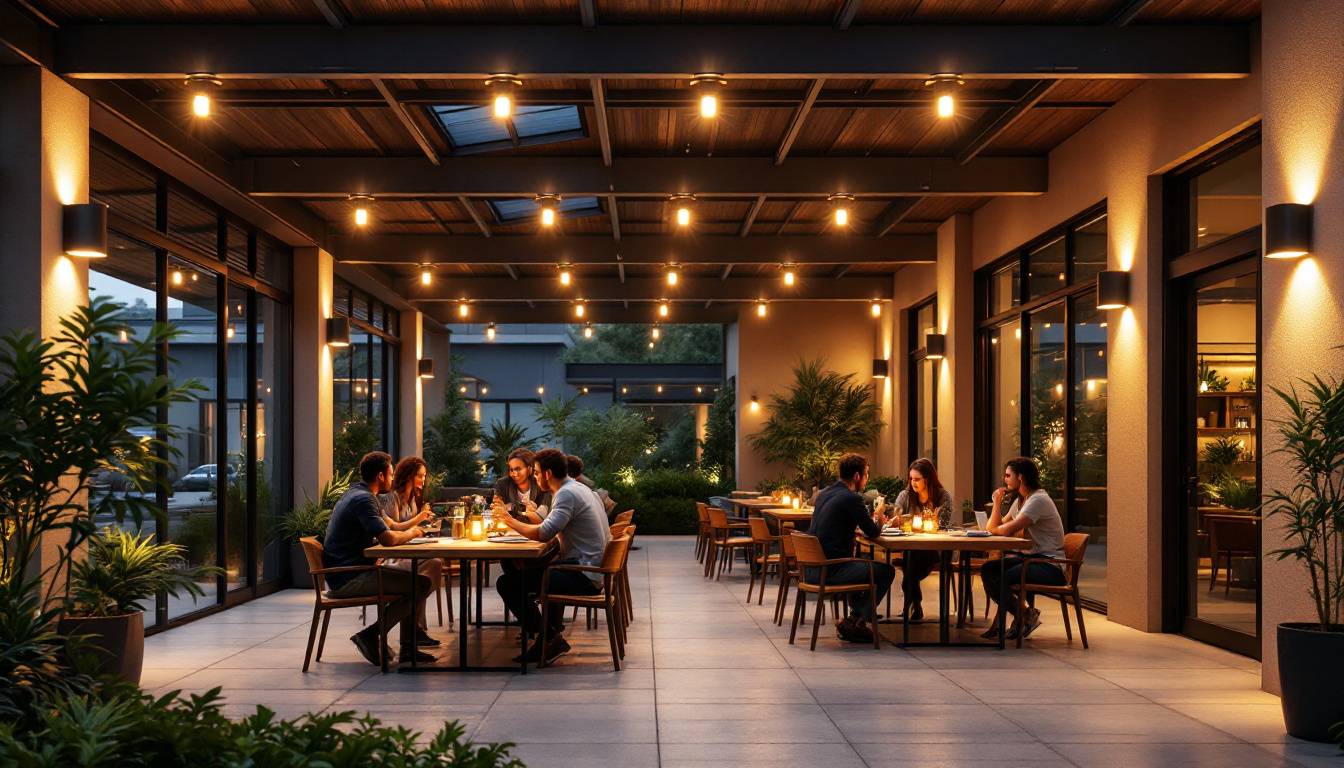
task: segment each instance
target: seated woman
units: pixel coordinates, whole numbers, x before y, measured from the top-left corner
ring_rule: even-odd
[[[508,475],[499,479],[495,484],[492,505],[494,514],[512,514],[534,524],[539,524],[551,505],[551,493],[541,488],[533,476],[534,453],[530,448],[520,447],[510,453],[507,461]]]
[[[1024,554],[1057,559],[1065,558],[1064,542],[1065,533],[1059,513],[1049,494],[1042,488],[1038,466],[1033,459],[1021,457],[1007,461],[1004,474],[1005,486],[993,492],[993,507],[986,527],[992,534],[1002,536],[1024,536],[1032,541],[1032,547]],[[1027,583],[1062,587],[1066,582],[1064,570],[1059,564],[1036,562],[1023,563],[1023,555],[1012,553],[1001,559],[987,561],[982,566],[982,579],[988,599],[997,602],[1002,584],[1006,580],[1009,585],[1021,583],[1024,567]],[[1031,607],[1022,614],[1025,626],[1019,627],[1015,618],[1006,638],[1015,639],[1020,631],[1024,639],[1041,624],[1039,610]],[[982,637],[991,639],[997,636],[997,624],[992,622],[990,629]],[[1012,502],[1006,513],[1001,512],[1004,500]],[[1034,604],[1034,596],[1028,596],[1028,606]],[[1009,610],[1016,616],[1015,606],[1008,606]]]
[[[900,524],[906,516],[913,515],[936,518],[941,528],[951,522],[952,502],[950,494],[942,485],[932,462],[925,458],[919,458],[909,466],[909,485],[899,493],[893,506],[898,514],[896,525]],[[902,585],[905,603],[911,622],[924,619],[921,582],[930,575],[939,558],[938,552],[909,550],[903,554]]]
[[[423,499],[423,491],[428,472],[426,463],[418,457],[407,457],[398,462],[393,473],[393,486],[391,492],[379,495],[384,521],[391,530],[404,531],[416,527],[426,520],[431,514],[430,506]],[[418,572],[431,580],[433,587],[430,592],[422,597],[418,609],[419,621],[416,634],[418,646],[437,646],[441,643],[426,632],[425,607],[429,595],[442,586],[443,561],[437,558],[419,560]],[[411,560],[388,559],[382,563],[385,567],[410,570]]]

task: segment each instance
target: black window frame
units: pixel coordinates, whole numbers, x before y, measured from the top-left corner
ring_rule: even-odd
[[[926,343],[920,328],[919,315],[922,310],[931,309],[936,322],[938,314],[937,297],[936,293],[925,298],[905,309],[908,333],[907,381],[907,455],[911,462],[920,457],[919,411],[921,404],[917,395],[920,364],[927,359]],[[933,401],[930,429],[932,433],[931,445],[935,467],[937,462],[939,444],[938,437],[938,390],[940,375],[940,366],[934,366],[930,395]]]

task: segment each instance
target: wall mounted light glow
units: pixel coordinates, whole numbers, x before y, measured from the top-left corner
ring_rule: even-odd
[[[593,323],[589,322],[585,324],[583,331],[583,335],[585,339],[591,339],[594,333],[592,324]]]
[[[956,74],[945,73],[934,75],[925,82],[926,87],[931,87],[934,93],[937,115],[941,118],[949,118],[955,116],[955,93],[958,86],[963,85],[964,81]]]
[[[537,393],[540,395],[544,395],[545,391],[545,387],[540,385],[537,389]]]
[[[874,300],[871,304],[871,313],[873,317],[881,317],[882,313],[882,305],[880,301]]]
[[[358,226],[366,226],[369,222],[370,217],[369,210],[374,199],[371,195],[359,193],[349,195],[348,200],[355,204],[354,213],[354,223]]]
[[[660,317],[669,317],[669,303],[665,300],[660,302],[659,306],[658,313]]]
[[[668,286],[676,286],[679,280],[680,266],[676,263],[670,263],[665,268],[665,273]]]
[[[795,282],[795,267],[791,264],[781,264],[780,268],[783,272],[783,281],[786,286],[793,286]]]
[[[562,264],[558,266],[559,272],[559,277],[561,285],[566,286],[570,285],[572,278],[572,266],[568,264]]]
[[[421,264],[421,272],[420,279],[422,285],[430,285],[432,281],[432,274],[431,265],[427,264]]]
[[[430,358],[423,358],[418,360],[418,376],[422,379],[430,379],[434,378],[434,359]]]
[[[887,378],[889,374],[889,361],[885,359],[873,359],[872,364],[872,377],[876,379],[879,378]]]
[[[212,74],[206,73],[188,74],[185,81],[188,91],[191,96],[192,112],[196,117],[209,117],[211,110],[211,97],[213,90],[223,83]]]
[[[767,308],[768,302],[763,299],[758,299],[756,310],[758,317],[765,317],[767,313]]]
[[[236,332],[233,323],[229,322],[226,327],[226,339],[231,339],[235,337]]]
[[[704,73],[698,74],[691,79],[691,86],[697,89],[700,99],[700,105],[701,117],[712,118],[717,115],[718,105],[718,96],[721,89],[727,82],[721,74]]]
[[[1121,309],[1129,306],[1130,282],[1130,276],[1128,272],[1115,270],[1106,270],[1098,273],[1096,300],[1097,308],[1102,310]]]
[[[946,352],[946,336],[943,334],[930,333],[925,335],[925,357],[928,359],[944,359]]]
[[[750,397],[749,410],[754,413],[759,411],[760,405],[757,397],[754,395]]]
[[[854,201],[854,196],[846,194],[835,194],[828,198],[833,210],[833,219],[836,226],[843,227],[848,225],[849,219],[849,210]]]
[[[327,345],[335,347],[345,347],[350,345],[350,331],[349,318],[339,316],[327,318]]]
[[[491,92],[493,113],[495,118],[502,119],[510,117],[512,108],[513,91],[522,85],[522,81],[513,74],[492,74],[486,81],[487,88]]]
[[[696,199],[694,195],[681,193],[674,195],[668,200],[674,208],[676,221],[678,225],[684,227],[689,225],[691,220],[691,211],[694,205]]]
[[[103,258],[107,256],[107,206],[100,203],[62,205],[62,231],[64,252],[68,255],[85,258]]]
[[[561,199],[560,195],[550,194],[539,194],[534,199],[536,203],[540,206],[540,220],[543,226],[554,226],[557,216],[557,209]]]
[[[1265,258],[1296,258],[1304,256],[1311,252],[1313,228],[1313,207],[1308,204],[1285,203],[1269,206],[1265,211]]]
[[[493,322],[488,324],[486,328],[485,333],[487,340],[493,342],[496,337],[496,327]]]

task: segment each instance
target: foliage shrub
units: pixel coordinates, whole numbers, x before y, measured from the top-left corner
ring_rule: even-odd
[[[894,502],[896,497],[905,487],[906,483],[904,479],[892,476],[882,476],[870,476],[866,486],[867,490],[876,490],[887,498],[889,504]]]
[[[714,482],[702,472],[687,473],[664,470],[655,470],[641,473],[627,473],[621,476],[608,476],[598,485],[607,489],[616,504],[616,512],[635,509],[635,521],[640,535],[682,535],[695,533],[698,521],[696,501],[707,501],[710,496],[727,495],[732,489],[732,482],[725,479]]]

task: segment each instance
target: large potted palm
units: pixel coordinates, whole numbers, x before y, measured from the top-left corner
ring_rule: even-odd
[[[277,534],[289,547],[291,570],[291,586],[295,588],[312,589],[312,578],[309,570],[307,558],[300,542],[305,537],[323,538],[335,506],[341,497],[354,483],[354,470],[334,475],[323,487],[317,499],[312,499],[304,489],[305,502],[277,521]]]
[[[783,394],[772,394],[766,406],[770,416],[761,431],[749,437],[751,444],[767,461],[791,464],[803,479],[820,487],[833,479],[837,462],[844,453],[868,448],[875,442],[885,425],[869,387],[864,385],[854,373],[842,374],[827,370],[824,357],[809,361],[801,360],[793,366],[794,382]]]
[[[1344,384],[1317,376],[1300,380],[1301,394],[1295,385],[1286,392],[1273,388],[1291,415],[1275,422],[1284,445],[1275,452],[1285,455],[1295,478],[1291,489],[1270,491],[1266,506],[1268,516],[1282,521],[1286,546],[1270,553],[1280,560],[1294,559],[1303,564],[1309,577],[1308,593],[1315,608],[1315,621],[1282,623],[1277,626],[1278,662],[1285,725],[1289,735],[1313,741],[1330,741],[1330,729],[1344,718],[1344,562]]]

